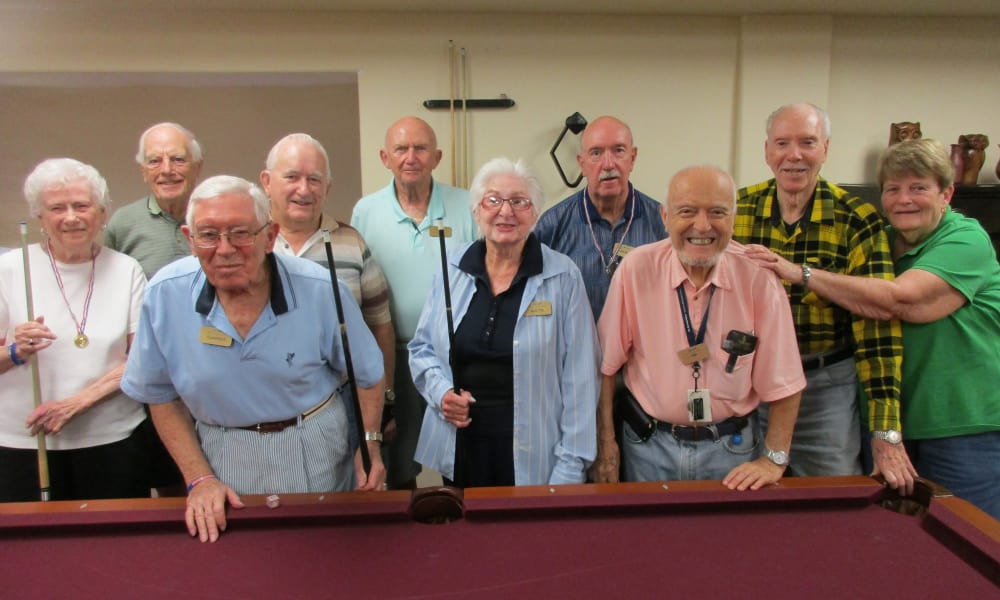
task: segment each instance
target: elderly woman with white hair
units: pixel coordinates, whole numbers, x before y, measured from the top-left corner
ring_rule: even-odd
[[[145,417],[142,407],[120,391],[119,383],[137,324],[146,281],[140,265],[130,257],[100,246],[101,231],[108,218],[110,200],[106,182],[93,167],[67,157],[42,161],[25,180],[24,193],[31,216],[39,219],[45,241],[27,247],[35,319],[28,318],[22,250],[0,255],[0,342],[6,350],[0,356],[0,501],[38,500],[39,492],[36,433],[45,432],[52,500],[149,496],[147,438],[139,426]],[[34,408],[32,376],[28,363],[33,355],[37,358],[41,405]]]
[[[455,326],[455,348],[450,348],[442,277],[437,275],[409,349],[414,383],[428,404],[415,457],[418,462],[467,487],[483,486],[582,483],[596,452],[596,405],[599,391],[597,335],[580,272],[569,258],[544,246],[532,232],[543,199],[540,184],[523,163],[499,157],[483,165],[470,188],[471,207],[483,238],[456,249],[447,257]],[[457,462],[465,467],[463,473],[455,474],[456,430],[464,429],[466,455]],[[449,360],[450,350],[454,357],[455,375]]]

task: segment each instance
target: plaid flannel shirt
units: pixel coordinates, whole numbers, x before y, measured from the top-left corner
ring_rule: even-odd
[[[884,224],[875,207],[819,177],[809,214],[792,228],[786,228],[778,208],[776,183],[774,179],[741,189],[738,194],[734,239],[742,243],[763,245],[792,262],[847,275],[893,279],[894,268]],[[901,429],[900,410],[902,350],[901,327],[899,321],[882,321],[859,317],[803,288],[785,282],[792,309],[801,355],[821,353],[844,347],[853,347],[859,378],[868,398],[869,427],[873,430]]]

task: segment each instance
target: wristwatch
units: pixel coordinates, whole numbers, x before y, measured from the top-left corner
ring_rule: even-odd
[[[765,446],[764,449],[764,456],[776,465],[784,467],[788,465],[788,453],[780,450],[773,450]]]
[[[367,431],[364,436],[365,442],[371,441],[375,441],[381,443],[383,442],[383,435],[381,432],[377,432]]]
[[[387,403],[394,403],[396,399],[396,395],[392,387],[385,387],[385,392],[384,396]]]
[[[896,430],[883,430],[881,431],[877,430],[871,432],[872,438],[886,441],[896,446],[902,442],[902,435],[900,431]]]
[[[801,267],[802,276],[802,280],[801,284],[803,288],[808,288],[809,282],[811,278],[812,274],[810,266],[806,264],[802,264]]]

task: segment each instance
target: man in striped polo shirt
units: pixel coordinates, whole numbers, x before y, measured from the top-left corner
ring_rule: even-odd
[[[324,203],[332,186],[328,154],[321,143],[306,133],[292,133],[279,140],[271,149],[266,160],[266,167],[260,174],[260,182],[270,200],[272,220],[281,226],[274,248],[274,253],[307,258],[329,268],[322,230],[329,230],[337,276],[351,291],[362,312],[363,317],[382,351],[385,373],[393,373],[395,364],[395,335],[389,307],[388,286],[382,271],[359,232],[349,225],[323,214]],[[357,444],[352,429],[352,444]]]

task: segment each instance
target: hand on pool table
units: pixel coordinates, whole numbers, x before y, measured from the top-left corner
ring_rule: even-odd
[[[724,479],[722,483],[730,489],[743,490],[749,489],[756,490],[767,485],[777,483],[783,475],[785,468],[776,464],[764,456],[757,459],[741,464],[731,470]]]
[[[381,445],[375,441],[367,441],[369,453],[371,460],[371,472],[366,476],[363,466],[360,450],[355,454],[355,464],[357,485],[356,490],[378,491],[382,491],[386,489],[386,470],[381,458]]]
[[[201,482],[192,489],[187,498],[187,507],[185,513],[185,519],[190,536],[198,536],[201,542],[215,542],[227,527],[225,511],[225,507],[227,500],[233,508],[239,509],[245,507],[238,494],[233,490],[217,479],[211,478]]]
[[[872,475],[882,474],[889,487],[898,490],[900,494],[907,496],[913,494],[915,480],[918,475],[909,458],[904,446],[900,444],[892,444],[887,441],[879,439],[872,439],[872,450],[874,462],[874,468]]]

